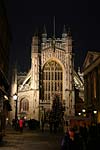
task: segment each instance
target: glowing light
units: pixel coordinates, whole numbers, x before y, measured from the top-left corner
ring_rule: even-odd
[[[15,95],[17,94],[13,95],[13,99],[16,100],[17,100],[17,95]]]
[[[97,110],[94,110],[93,113],[96,114],[97,114]]]
[[[82,112],[85,113],[87,111],[84,109],[82,109]]]
[[[5,94],[4,97],[7,101],[8,99],[8,98]]]
[[[81,114],[79,111],[78,115],[80,116]]]

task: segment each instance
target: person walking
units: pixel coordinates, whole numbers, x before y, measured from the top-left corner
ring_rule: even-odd
[[[19,121],[19,127],[21,134],[23,132],[24,122],[25,121],[21,118]]]
[[[83,141],[79,134],[77,132],[76,134],[74,128],[69,128],[68,131],[67,131],[62,139],[61,146],[61,150],[76,150],[74,149],[79,150],[83,150],[84,146],[83,145]]]
[[[91,149],[95,150],[93,149],[97,150],[99,148],[100,144],[100,137],[97,129],[97,125],[94,125],[94,124],[90,126],[89,129],[89,135],[87,141],[87,146],[86,150],[93,150]]]
[[[79,131],[80,135],[83,139],[85,148],[87,147],[88,134],[88,129],[86,125],[86,123],[84,123],[79,127]]]

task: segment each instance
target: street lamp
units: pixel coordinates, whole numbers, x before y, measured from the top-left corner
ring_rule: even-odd
[[[96,114],[97,114],[97,110],[94,110],[93,113]]]
[[[82,109],[82,112],[85,113],[87,111],[84,109]]]
[[[83,108],[82,111],[83,116],[86,117],[86,109]]]
[[[97,123],[97,112],[98,114],[97,110],[93,110],[93,119],[94,123]]]
[[[15,120],[17,120],[17,105],[18,97],[16,93],[13,95],[13,100],[14,100],[16,104],[15,107]]]

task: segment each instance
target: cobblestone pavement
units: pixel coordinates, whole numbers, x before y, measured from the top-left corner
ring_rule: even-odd
[[[60,150],[60,146],[62,137],[63,134],[59,133],[53,134],[55,133],[49,133],[48,131],[44,131],[43,133],[40,131],[31,131],[27,129],[24,129],[23,133],[18,132],[20,131],[15,131],[12,129],[8,130],[7,130],[5,135],[3,139],[3,141],[0,145],[0,150]]]

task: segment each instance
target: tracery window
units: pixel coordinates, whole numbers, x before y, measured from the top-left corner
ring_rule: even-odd
[[[20,102],[20,111],[23,112],[29,111],[29,101],[26,99],[22,99]]]
[[[62,99],[63,83],[62,85],[63,81],[63,71],[61,65],[55,61],[49,61],[51,62],[47,62],[44,67],[43,70],[43,84],[44,94],[43,99],[46,101],[50,101],[54,95],[59,93],[60,98]]]

